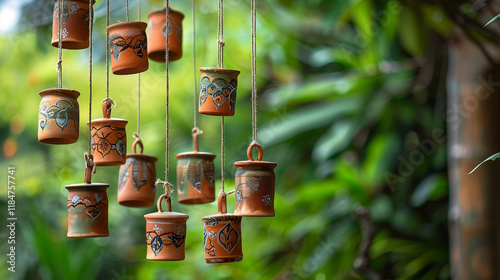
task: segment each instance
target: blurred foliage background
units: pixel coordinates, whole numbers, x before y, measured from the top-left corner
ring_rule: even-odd
[[[0,142],[3,148],[0,169],[5,183],[8,166],[16,166],[16,200],[18,223],[16,241],[16,273],[9,273],[5,260],[0,263],[0,279],[319,279],[446,279],[450,278],[447,223],[448,191],[446,168],[444,79],[447,65],[445,38],[453,26],[439,7],[413,1],[351,0],[272,0],[258,1],[258,37],[259,139],[265,150],[264,160],[276,162],[276,218],[244,218],[242,224],[243,262],[217,265],[204,263],[201,216],[216,212],[216,204],[189,206],[174,204],[173,210],[189,214],[185,262],[152,262],[146,260],[144,215],[156,209],[133,209],[120,206],[115,200],[119,167],[99,167],[92,181],[109,183],[109,237],[96,239],[67,239],[66,185],[82,182],[84,167],[83,154],[87,149],[88,83],[88,50],[63,50],[63,86],[81,92],[80,140],[74,145],[50,146],[37,142],[39,91],[57,86],[57,48],[50,47],[53,1],[27,0],[22,1],[0,1],[3,15],[9,6],[19,7],[19,22],[0,37],[1,93]],[[250,1],[225,1],[225,67],[240,70],[236,116],[226,119],[226,149],[227,189],[233,189],[234,161],[245,160],[247,146],[251,140],[250,65]],[[192,150],[193,93],[191,1],[171,0],[172,7],[184,13],[183,58],[171,64],[171,178],[175,178],[175,154]],[[141,131],[146,153],[158,157],[157,172],[163,175],[165,132],[165,83],[164,64],[151,61],[149,70],[142,74]],[[196,35],[197,67],[216,65],[217,1],[196,0]],[[105,95],[105,1],[98,0],[95,6],[93,118],[100,118],[99,104]],[[136,127],[137,77],[111,75],[110,95],[117,104],[112,116],[128,119],[129,146]],[[220,189],[220,118],[199,115],[199,126],[204,132],[200,139],[200,150],[217,154],[216,163]],[[125,21],[124,1],[111,0],[111,23]],[[162,8],[164,0],[143,0],[141,19],[147,22],[147,12]],[[0,218],[7,215],[7,192],[0,192]],[[131,19],[137,19],[137,0],[130,0]],[[359,246],[370,241],[369,254]],[[374,239],[362,237],[373,228]],[[8,233],[3,225],[0,238],[5,239]],[[228,202],[230,210],[235,201],[232,195]],[[2,241],[2,255],[9,246]],[[368,217],[358,214],[368,210]]]

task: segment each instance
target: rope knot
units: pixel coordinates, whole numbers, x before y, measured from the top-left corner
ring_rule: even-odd
[[[217,42],[220,47],[224,47],[226,43],[225,41],[221,40],[217,40]]]
[[[115,107],[116,107],[116,103],[110,98],[108,97],[104,99],[101,103],[102,104],[106,103],[110,105],[107,106],[112,107],[110,106]]]
[[[59,73],[61,72],[62,68],[62,61],[63,60],[59,59],[56,64],[56,72]]]
[[[138,133],[134,132],[133,134],[133,138],[142,142],[142,139]]]
[[[192,134],[196,134],[199,135],[203,134],[203,131],[198,128],[199,127],[194,127],[192,130]]]
[[[92,174],[95,174],[96,172],[96,166],[93,160],[93,155],[86,153],[84,154],[85,166],[87,168],[89,168],[92,172]]]
[[[155,186],[162,185],[164,185],[163,186],[165,190],[165,194],[168,196],[170,196],[170,192],[171,194],[174,190],[173,191],[173,186],[170,182],[162,181],[162,180],[158,178],[156,182],[155,181]]]

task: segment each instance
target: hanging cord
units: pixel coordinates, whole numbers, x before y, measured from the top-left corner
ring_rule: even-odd
[[[129,21],[129,2],[130,1],[126,0],[126,19],[128,23]]]
[[[196,73],[197,75],[196,66],[196,44],[195,23],[195,0],[192,0],[192,21],[193,31],[192,35],[193,47],[193,74],[194,88],[193,101],[193,105],[194,109],[193,110],[194,116],[193,121],[194,119],[193,134],[195,129],[199,132],[201,132],[202,131],[197,128],[197,79]]]
[[[217,33],[218,39],[217,41],[218,45],[218,56],[217,67],[222,69],[223,65],[223,47],[225,46],[225,42],[223,39],[223,0],[219,0],[218,5],[218,35]]]
[[[225,173],[225,146],[224,141],[225,137],[224,124],[224,116],[222,116],[221,119],[221,193],[225,193],[224,185]]]
[[[58,59],[56,67],[56,72],[58,72],[58,87],[62,89],[62,33],[63,23],[62,25],[63,18],[64,6],[64,2],[63,0],[59,0],[58,11],[59,11],[58,16],[58,40],[59,38],[58,45]]]
[[[166,129],[165,152],[165,181],[161,181],[159,178],[156,182],[156,186],[162,184],[165,190],[165,195],[169,196],[173,189],[173,185],[169,182],[168,178],[169,166],[169,138],[170,140],[169,129],[170,124],[169,115],[169,36],[165,36],[166,40],[165,47],[165,61],[166,91]],[[166,27],[168,31],[169,17],[169,0],[167,0],[165,12],[166,14]]]
[[[139,72],[138,76],[137,87],[138,87],[137,96],[137,133],[139,136],[140,132],[140,102],[141,84],[141,75]],[[138,21],[142,20],[141,19],[141,5],[140,0],[138,0]]]
[[[256,70],[256,0],[251,0],[252,21],[251,26],[252,24],[251,31],[251,43],[252,47],[251,56],[251,74],[252,92],[251,96],[252,108],[252,119],[253,139],[252,144],[257,142],[257,93]]]
[[[84,183],[91,183],[91,174],[96,173],[96,166],[93,160],[93,156],[91,152],[92,140],[91,130],[92,128],[92,70],[93,66],[92,65],[93,43],[93,13],[92,0],[89,0],[89,9],[92,9],[89,15],[89,126],[88,124],[89,130],[89,146],[88,153],[84,153],[85,167],[86,165]]]
[[[106,11],[106,98],[109,98],[109,62],[110,56],[109,37],[109,32],[107,28],[108,27],[109,27],[110,18],[109,7],[109,0],[107,0]]]

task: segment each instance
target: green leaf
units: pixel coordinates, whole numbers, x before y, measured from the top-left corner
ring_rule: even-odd
[[[473,173],[476,169],[484,163],[489,160],[493,161],[497,159],[498,158],[500,158],[500,153],[497,153],[489,157],[476,166],[472,171],[468,173],[469,175]]]
[[[500,17],[500,14],[497,15],[489,21],[482,27],[484,28],[485,27],[495,20]]]

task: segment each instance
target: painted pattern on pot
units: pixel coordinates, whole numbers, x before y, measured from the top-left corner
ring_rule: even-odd
[[[230,214],[218,214],[216,215],[208,216],[202,218],[204,224],[203,241],[205,253],[205,259],[207,263],[215,263],[234,262],[241,261],[243,257],[241,239],[241,217]]]
[[[139,139],[132,144],[132,153],[127,154],[126,164],[120,166],[118,188],[118,200],[119,204],[130,207],[148,207],[153,205],[154,203],[156,191],[155,184],[156,174],[155,163],[158,159],[155,157],[143,154],[143,146]],[[136,145],[140,145],[140,153],[136,153]]]
[[[237,78],[240,72],[241,71],[218,68],[200,68],[201,74],[199,101],[199,113],[210,115],[225,116],[233,116],[235,112],[235,108],[237,92]]]
[[[235,179],[236,190],[235,191],[235,210],[234,214],[240,216],[250,216],[271,217],[275,216],[274,206],[275,186],[275,179],[274,168],[278,165],[273,162],[262,161],[263,150],[259,144],[251,144],[247,151],[249,161],[239,161],[234,164],[237,168]],[[259,148],[259,156],[258,161],[254,161],[251,155],[251,151],[254,146]]]
[[[170,9],[169,14],[170,19],[167,29],[166,20],[166,10],[162,9],[148,13],[149,23],[149,31],[148,35],[149,39],[148,46],[148,55],[150,59],[161,62],[165,62],[166,36],[169,35],[169,59],[171,62],[180,59],[182,56],[182,22],[184,15],[177,11]]]
[[[74,1],[63,0],[62,17],[62,30],[61,34],[62,40],[62,48],[67,49],[84,49],[89,47],[89,24],[90,22],[89,1],[81,0],[72,0]],[[55,3],[53,15],[52,40],[51,45],[58,48],[59,40],[59,14],[61,10],[59,6],[59,1],[57,0]],[[92,4],[96,2],[94,0]]]
[[[103,103],[103,112],[104,118],[92,120],[91,125],[91,152],[93,156],[94,162],[97,166],[108,166],[125,164],[126,160],[127,145],[126,140],[126,132],[125,127],[128,122],[127,120],[115,118],[110,118],[111,110],[111,104]],[[88,121],[86,125],[90,125]]]
[[[39,142],[50,144],[67,144],[74,143],[78,140],[79,134],[79,105],[76,98],[81,94],[77,91],[66,89],[47,89],[40,92],[42,99],[39,107],[38,136]]]
[[[146,71],[149,67],[148,58],[146,54],[147,50],[147,38],[145,30],[147,26],[147,24],[143,22],[124,22],[111,25],[107,29],[109,33],[109,43],[112,56],[112,68],[113,74],[120,75],[134,74]]]
[[[109,235],[108,228],[108,200],[106,190],[109,186],[108,184],[95,183],[91,184],[84,183],[82,184],[67,185],[66,188],[69,192],[67,203],[68,213],[68,228],[67,237],[103,237]]]
[[[188,204],[201,204],[211,202],[215,200],[215,175],[213,159],[215,158],[215,154],[198,152],[188,152],[186,153],[181,153],[176,156],[178,160],[177,171],[177,179],[178,199],[179,203]]]
[[[158,200],[158,212],[144,215],[146,222],[147,260],[166,261],[177,261],[185,259],[186,222],[189,216],[185,214],[170,211],[170,198],[167,199],[168,211],[161,211],[161,200],[167,195],[162,195]]]

